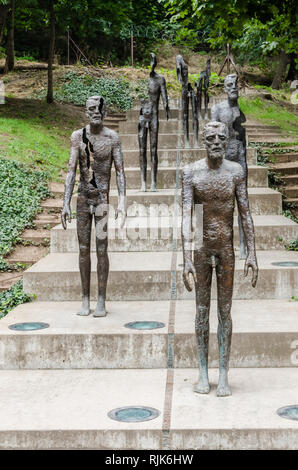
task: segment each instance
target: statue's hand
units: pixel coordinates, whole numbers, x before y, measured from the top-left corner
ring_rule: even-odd
[[[183,277],[184,284],[186,288],[188,291],[192,291],[192,287],[190,281],[189,274],[192,274],[195,284],[197,282],[196,273],[193,263],[191,260],[185,260],[184,264]]]
[[[70,206],[68,205],[64,205],[61,215],[61,219],[62,225],[65,230],[67,229],[67,219],[70,224],[71,220],[71,213]]]
[[[125,201],[121,201],[119,204],[115,214],[115,219],[119,218],[118,217],[120,213],[121,214],[121,218],[120,227],[122,229],[124,225],[126,218],[126,206]]]
[[[257,282],[258,276],[258,267],[256,258],[255,254],[253,255],[248,254],[247,257],[244,268],[244,272],[245,278],[248,274],[249,268],[253,269],[252,270],[252,287],[255,287]]]

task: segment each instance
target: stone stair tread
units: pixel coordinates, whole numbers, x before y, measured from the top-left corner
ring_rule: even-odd
[[[50,230],[42,229],[35,229],[37,230],[31,229],[27,229],[21,234],[22,239],[32,239],[33,241],[36,239],[42,239],[46,238],[49,239],[50,237]]]
[[[45,208],[50,207],[55,207],[59,208],[63,206],[63,201],[62,199],[50,198],[48,199],[47,199],[41,203],[41,206]]]
[[[63,447],[69,449],[104,449],[116,450],[161,449],[165,408],[164,407],[167,373],[167,369],[143,370],[52,370],[0,371],[0,385],[6,389],[6,398],[0,403],[1,428],[1,449],[55,449]],[[192,390],[198,374],[196,369],[173,371],[173,394],[170,409],[170,421],[168,443],[170,449],[297,449],[298,423],[278,416],[276,412],[280,407],[296,403],[297,391],[298,368],[231,369],[229,375],[233,395],[223,400],[215,396],[215,388],[218,378],[218,370],[210,370],[211,391],[209,395],[197,395]],[[161,413],[156,419],[140,423],[125,423],[112,420],[107,415],[109,411],[122,406],[151,406]]]
[[[295,162],[291,162],[279,163],[269,164],[270,167],[278,170],[279,169],[297,168],[298,171],[298,163],[294,161]]]
[[[34,263],[40,259],[43,256],[47,254],[49,250],[47,247],[37,246],[26,246],[18,245],[13,251],[13,252],[5,259],[11,263]]]
[[[166,271],[171,270],[171,256],[169,252],[135,252],[110,252],[109,256],[110,260],[110,271]],[[47,256],[41,259],[34,265],[29,268],[25,273],[44,272],[79,272],[78,257],[77,253],[49,253]],[[284,250],[273,250],[263,251],[259,250],[257,254],[259,269],[273,269],[272,262],[283,261],[298,261],[298,252],[291,252]],[[244,266],[244,260],[239,260],[236,256],[235,265],[235,270],[242,270]],[[182,270],[182,252],[179,251],[177,258],[177,271]],[[91,271],[96,272],[96,256],[94,252],[91,255]],[[289,268],[282,267],[278,268],[282,270]]]

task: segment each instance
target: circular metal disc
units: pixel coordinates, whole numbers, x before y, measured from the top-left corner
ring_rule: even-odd
[[[281,417],[288,419],[294,420],[298,420],[298,405],[290,405],[292,406],[288,406],[280,408],[277,410],[277,414]]]
[[[161,328],[165,327],[165,324],[161,322],[153,321],[133,321],[135,322],[130,322],[124,325],[127,328],[141,330],[148,330]]]
[[[294,267],[298,266],[298,262],[292,261],[285,261],[283,262],[272,262],[271,264],[275,266],[290,267]]]
[[[128,407],[117,408],[111,411],[108,414],[109,417],[114,420],[124,422],[141,422],[151,420],[156,418],[161,414],[158,410],[154,408],[142,406],[132,406]]]
[[[23,323],[18,323],[10,325],[9,326],[8,328],[12,330],[19,331],[31,331],[43,329],[48,328],[50,325],[46,323],[40,322],[25,322]]]

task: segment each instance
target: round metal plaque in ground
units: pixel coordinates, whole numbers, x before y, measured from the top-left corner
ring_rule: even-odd
[[[8,328],[12,330],[19,331],[31,331],[43,329],[48,328],[50,325],[46,323],[40,322],[25,322],[23,323],[18,323],[10,325],[9,326]]]
[[[149,330],[161,328],[165,327],[165,324],[161,322],[153,321],[133,321],[135,322],[130,322],[124,325],[127,328],[141,330]]]
[[[296,267],[298,266],[298,262],[292,261],[285,261],[283,262],[272,262],[271,264],[275,266],[290,267]]]
[[[290,405],[292,406],[287,406],[280,408],[277,410],[277,414],[281,417],[288,419],[294,420],[298,420],[298,405]]]
[[[117,408],[111,411],[108,414],[109,417],[114,420],[124,422],[141,422],[151,420],[156,418],[161,414],[158,410],[154,408],[142,406],[132,406],[128,407]]]

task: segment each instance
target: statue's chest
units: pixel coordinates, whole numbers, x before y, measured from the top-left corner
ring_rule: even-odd
[[[88,141],[91,143],[88,148],[88,144],[82,142],[80,146],[81,163],[87,165],[89,161],[91,166],[110,162],[112,158],[112,147],[110,139],[96,139]],[[89,148],[89,153],[86,149]]]
[[[195,193],[198,198],[202,201],[219,200],[223,201],[231,198],[235,191],[235,186],[232,175],[226,174],[212,176],[212,174],[205,178],[199,175],[194,178],[194,183]]]

